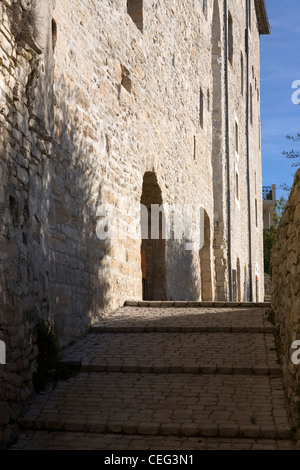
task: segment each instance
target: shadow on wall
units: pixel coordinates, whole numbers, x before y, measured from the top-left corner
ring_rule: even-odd
[[[48,225],[49,259],[49,297],[50,315],[54,320],[61,335],[65,338],[80,337],[90,325],[91,321],[105,311],[110,302],[109,293],[110,282],[105,267],[109,265],[110,251],[110,240],[99,240],[96,233],[97,225],[97,208],[105,202],[101,184],[102,179],[94,145],[96,137],[87,136],[85,117],[72,102],[74,91],[62,80],[56,101],[53,149],[48,170],[50,193],[49,204]]]
[[[143,187],[141,199],[141,223],[142,239],[141,248],[142,266],[143,288],[143,300],[167,300],[167,261],[166,252],[167,244],[162,232],[163,228],[163,214],[159,212],[155,215],[155,207],[161,207],[163,203],[161,190],[158,183],[156,174],[153,172],[146,172],[143,179]],[[156,221],[152,227],[152,219]],[[153,231],[158,232],[153,235]]]
[[[180,211],[178,205],[177,211],[167,214],[159,210],[163,205],[162,193],[155,172],[145,172],[143,179],[143,189],[141,199],[141,215],[142,243],[141,250],[143,281],[143,300],[200,300],[202,291],[211,296],[211,285],[206,289],[211,280],[210,241],[210,234],[206,227],[209,222],[207,214],[205,213],[206,243],[202,250],[189,250],[191,244],[186,241],[183,233],[187,230],[183,222],[183,215]],[[179,224],[181,228],[181,239],[175,239],[175,228]],[[164,233],[163,227],[166,223],[167,218],[171,226],[170,234]],[[163,236],[171,239],[166,240]],[[199,220],[199,224],[203,222]]]
[[[11,60],[10,77],[13,87],[5,89],[5,104],[1,102],[0,203],[1,226],[0,231],[0,339],[6,343],[6,366],[1,366],[0,385],[0,440],[7,440],[10,430],[8,425],[18,414],[20,405],[24,402],[32,391],[32,376],[35,369],[37,353],[36,340],[33,330],[39,319],[53,320],[57,328],[61,345],[65,345],[85,333],[94,317],[101,314],[109,303],[109,281],[105,273],[105,265],[109,264],[110,244],[98,239],[96,233],[96,211],[103,198],[100,170],[94,162],[96,136],[85,126],[83,115],[74,104],[74,89],[62,82],[54,105],[53,76],[52,41],[50,37],[43,56],[25,41],[16,42],[16,58]]]
[[[210,220],[206,211],[201,209],[199,221],[199,232],[198,237],[203,243],[200,249],[193,247],[191,243],[186,240],[170,240],[168,244],[168,257],[170,268],[170,283],[172,291],[170,293],[171,300],[206,301],[213,301],[212,243],[211,236]],[[198,217],[194,214],[195,220]]]
[[[201,284],[200,275],[199,252],[190,251],[186,249],[186,244],[185,240],[170,240],[168,243],[169,283],[169,300],[195,301],[199,301],[201,297]]]

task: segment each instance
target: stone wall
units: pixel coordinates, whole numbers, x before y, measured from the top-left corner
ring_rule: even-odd
[[[300,402],[299,388],[300,384],[300,365],[294,365],[292,361],[292,354],[296,351],[291,349],[293,341],[300,340],[300,169],[296,174],[294,184],[279,226],[277,236],[272,251],[271,261],[272,265],[272,285],[271,289],[272,301],[272,307],[275,313],[276,324],[280,331],[281,356],[283,367],[285,383],[288,395],[292,405],[292,411],[295,412],[295,404]],[[294,413],[300,429],[300,413],[298,407],[298,412]]]
[[[265,302],[270,302],[271,300],[271,277],[269,274],[265,273],[264,274],[264,279],[265,297]]]
[[[36,21],[32,2],[21,2],[1,1],[0,6],[0,61],[1,65],[0,82],[0,171],[1,175],[0,198],[0,337],[6,342],[7,364],[0,369],[0,440],[6,440],[10,432],[9,426],[4,430],[3,425],[8,425],[18,414],[20,406],[32,391],[32,375],[35,369],[35,359],[38,351],[34,343],[33,327],[38,318],[47,318],[49,309],[49,290],[47,273],[49,264],[47,243],[48,183],[48,160],[52,154],[51,131],[51,113],[49,95],[51,88],[51,71],[45,75],[45,67],[51,68],[51,59],[48,55],[47,46],[49,39],[47,23],[51,17],[52,2],[40,1],[40,14],[43,14],[44,21]]]

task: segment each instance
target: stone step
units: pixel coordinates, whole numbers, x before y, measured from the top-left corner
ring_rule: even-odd
[[[294,442],[290,440],[286,440],[245,438],[214,438],[179,436],[156,436],[113,434],[90,433],[61,431],[29,431],[21,433],[19,440],[12,448],[14,450],[75,450],[79,449],[86,450],[110,450],[114,451],[135,450],[186,450],[190,451],[205,450],[292,450],[295,446]]]
[[[223,308],[259,308],[271,308],[271,302],[262,302],[258,303],[252,302],[210,302],[176,301],[125,301],[124,306],[127,307],[139,307],[162,308],[180,308],[184,307],[191,308],[208,308],[212,307]]]
[[[274,336],[270,334],[236,333],[160,333],[144,333],[140,335],[130,333],[126,334],[118,333],[114,334],[108,333],[100,334],[91,333],[63,351],[63,362],[88,372],[106,372],[157,373],[212,374],[216,373],[225,374],[233,374],[280,375],[281,371],[275,352]]]
[[[264,375],[281,376],[281,369],[277,366],[273,368],[267,368],[259,366],[250,367],[214,366],[170,366],[137,366],[115,365],[102,365],[94,364],[78,365],[78,363],[67,362],[67,365],[78,367],[79,365],[80,370],[84,372],[111,372],[134,373],[161,374],[212,374],[235,375]]]
[[[107,317],[103,317],[99,323],[92,326],[91,332],[121,332],[126,333],[130,332],[134,333],[151,332],[180,332],[184,333],[193,332],[230,332],[269,333],[273,333],[274,327],[268,322],[265,308],[224,308],[222,309],[213,307],[209,308],[171,308],[163,309],[159,308],[135,307],[124,307]]]
[[[166,307],[140,304],[121,308],[92,327],[90,333],[63,351],[63,363],[77,368],[71,379],[50,386],[47,392],[37,395],[20,424],[24,429],[15,448],[34,449],[129,449],[153,450],[250,449],[290,449],[294,446],[280,370],[275,351],[273,327],[267,320],[266,309],[262,304],[245,308],[240,306],[198,306],[194,303],[174,304]]]
[[[265,326],[261,327],[245,326],[236,327],[232,326],[188,326],[160,326],[146,325],[146,324],[138,326],[102,326],[98,324],[92,326],[89,330],[93,333],[162,333],[166,332],[171,333],[210,333],[226,333],[230,332],[235,333],[264,333],[271,334],[275,331],[273,326]]]
[[[282,383],[280,378],[261,376],[197,375],[164,374],[81,373],[67,381],[58,383],[56,387],[43,395],[38,396],[20,424],[27,429],[64,431],[137,435],[190,436],[266,439],[290,439],[291,435]]]

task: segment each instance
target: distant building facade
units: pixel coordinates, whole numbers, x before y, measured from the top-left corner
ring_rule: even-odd
[[[276,185],[271,185],[273,186],[263,186],[263,228],[265,229],[269,229],[273,226],[275,225],[274,219],[273,217],[277,202],[276,197]]]

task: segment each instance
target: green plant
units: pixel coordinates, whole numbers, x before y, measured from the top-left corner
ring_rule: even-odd
[[[281,346],[280,334],[280,330],[279,325],[277,328],[276,326],[274,330],[275,346],[275,350],[278,360],[279,363],[280,361],[282,351]]]
[[[300,167],[300,161],[297,161],[297,159],[300,159],[300,152],[297,148],[296,151],[294,148],[289,151],[285,151],[281,153],[288,159],[292,159],[293,161],[292,166],[293,168],[297,168]],[[292,136],[288,135],[287,138],[289,140],[295,144],[299,146],[300,140],[300,133],[298,132],[297,134]]]
[[[275,311],[272,309],[270,309],[266,311],[266,320],[274,326],[273,335],[274,333],[275,349],[275,350],[278,361],[279,363],[282,351],[281,346],[280,331],[280,327],[276,326]]]
[[[49,382],[56,382],[60,380],[66,380],[77,374],[81,368],[81,363],[71,362],[72,363],[63,362],[61,357],[57,331],[54,324],[51,322],[43,320],[39,320],[34,328],[34,333],[36,337],[36,343],[38,347],[37,365],[37,369],[33,376],[33,383],[36,390],[39,391],[43,390]]]
[[[296,429],[300,429],[300,401],[299,401],[294,404],[294,417]]]
[[[286,199],[282,196],[275,206],[272,216],[273,224],[275,224],[269,228],[271,229],[265,229],[263,232],[264,257],[264,272],[272,276],[271,254],[272,250],[277,234],[278,227],[286,205]]]
[[[26,42],[30,44],[31,40],[37,41],[39,35],[38,32],[38,17],[37,10],[35,5],[29,5],[26,10],[20,5],[19,1],[15,1],[11,7],[11,24],[12,32],[17,42]]]
[[[34,329],[34,332],[36,336],[36,343],[38,347],[37,370],[33,377],[33,382],[37,391],[42,390],[49,381],[55,379],[56,369],[57,365],[61,359],[59,351],[59,346],[57,332],[54,324],[48,321],[39,320]]]
[[[294,402],[293,409],[294,430],[294,432],[295,432],[300,429],[300,385],[298,384],[295,391],[296,397],[296,401]]]
[[[275,314],[274,310],[270,309],[266,311],[266,317],[267,321],[271,323],[274,327],[275,325]]]

